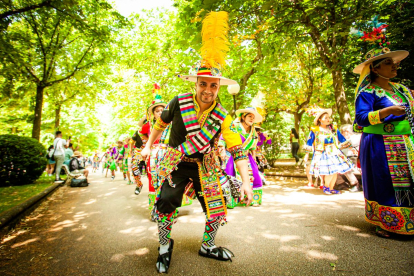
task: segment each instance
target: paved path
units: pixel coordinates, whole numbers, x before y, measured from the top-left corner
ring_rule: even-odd
[[[236,255],[233,262],[220,262],[198,256],[204,225],[204,217],[198,202],[186,207],[181,208],[178,223],[174,225],[172,235],[176,243],[169,275],[414,275],[414,240],[410,238],[401,238],[397,240],[384,240],[373,235],[373,227],[366,223],[363,216],[364,210],[362,193],[326,196],[320,190],[303,188],[304,180],[284,182],[274,182],[264,188],[264,203],[261,207],[237,208],[229,211],[228,224],[220,229],[216,242],[231,249]],[[92,174],[92,184],[86,188],[62,187],[43,203],[11,233],[0,242],[0,275],[156,275],[155,262],[157,255],[157,225],[148,219],[147,194],[133,195],[134,187],[121,179],[119,172],[115,182],[98,174]],[[331,264],[336,266],[335,272]]]

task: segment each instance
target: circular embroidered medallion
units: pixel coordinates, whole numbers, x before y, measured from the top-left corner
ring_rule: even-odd
[[[393,124],[389,123],[384,125],[383,130],[388,133],[392,133],[395,129],[395,126]]]
[[[392,98],[398,102],[398,103],[402,103],[403,101],[400,97],[394,94],[393,96],[392,94]]]

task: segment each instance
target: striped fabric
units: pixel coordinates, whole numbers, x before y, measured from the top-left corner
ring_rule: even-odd
[[[403,135],[383,135],[384,144],[388,163],[389,170],[391,175],[394,190],[403,189],[409,189],[410,185],[411,177],[408,161],[407,151]]]
[[[192,93],[187,93],[178,96],[180,107],[180,109],[185,127],[187,131],[188,139],[177,148],[186,155],[191,155],[197,152],[205,153],[210,147],[209,143],[220,128],[222,123],[227,115],[227,111],[218,103],[208,117],[202,129],[199,124],[193,102]]]

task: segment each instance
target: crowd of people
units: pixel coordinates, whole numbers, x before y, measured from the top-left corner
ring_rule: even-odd
[[[220,71],[224,59],[219,62],[206,53],[216,50],[202,46],[203,57],[190,75],[180,76],[182,80],[195,83],[195,93],[186,93],[177,95],[167,103],[159,95],[159,86],[155,85],[153,90],[155,97],[138,124],[139,129],[124,141],[118,141],[107,149],[101,157],[96,153],[90,160],[95,173],[101,162],[102,172],[107,177],[109,170],[114,180],[116,170],[122,172],[124,180],[135,186],[134,194],[140,195],[143,188],[142,176],[148,177],[149,205],[152,220],[157,222],[159,235],[159,253],[156,263],[157,272],[164,273],[169,270],[174,244],[171,233],[180,206],[190,204],[197,198],[206,217],[205,231],[199,252],[201,256],[225,261],[232,259],[233,253],[226,248],[215,246],[215,238],[219,229],[226,221],[227,210],[239,206],[261,206],[263,198],[263,186],[266,182],[264,171],[268,164],[261,147],[271,141],[260,126],[263,118],[254,106],[236,110],[236,119],[232,119],[225,108],[216,101],[220,86],[237,84],[237,82],[223,77]],[[414,101],[409,89],[388,80],[396,76],[397,64],[409,54],[405,51],[390,51],[382,47],[374,52],[353,71],[361,76],[356,91],[356,116],[354,125],[344,125],[339,128],[331,121],[332,109],[312,108],[308,113],[314,116],[314,121],[304,148],[306,152],[303,162],[307,163],[310,152],[313,156],[307,168],[308,175],[321,178],[323,194],[341,194],[335,187],[338,176],[343,176],[350,182],[352,192],[363,189],[354,174],[359,174],[360,167],[366,208],[365,213],[367,221],[377,226],[376,233],[383,238],[390,237],[390,233],[414,234],[414,224],[412,168],[414,162],[412,130],[414,126],[411,109]],[[56,180],[59,180],[60,170],[66,159],[81,158],[81,153],[73,151],[71,141],[62,139],[61,133],[57,132],[53,147],[49,147],[49,156],[55,157],[49,162],[48,171],[56,169]],[[298,166],[299,137],[296,129],[291,130],[292,153]],[[203,22],[203,30],[215,21],[223,21],[223,12],[211,12]],[[203,40],[208,38],[213,32],[206,32]],[[312,176],[308,184],[313,187]],[[89,172],[84,171],[86,178]]]

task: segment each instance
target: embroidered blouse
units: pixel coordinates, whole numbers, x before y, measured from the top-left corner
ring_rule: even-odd
[[[351,143],[345,139],[345,138],[334,125],[334,132],[330,133],[324,132],[326,131],[321,131],[319,126],[315,126],[311,128],[311,131],[308,137],[308,140],[304,148],[306,152],[311,152],[314,146],[314,151],[323,151],[328,147],[326,146],[334,145],[340,148],[350,147]],[[338,141],[342,143],[340,145]]]
[[[401,95],[398,89],[407,89],[403,85],[395,83],[390,83],[393,88],[394,93],[390,93],[381,88],[377,86],[372,84],[360,92],[357,97],[355,104],[356,108],[356,114],[355,118],[358,125],[362,127],[366,127],[370,125],[374,125],[383,123],[387,123],[395,121],[401,121],[407,118],[405,114],[400,116],[390,115],[386,117],[381,120],[379,114],[379,110],[390,106],[407,104],[405,97]]]

